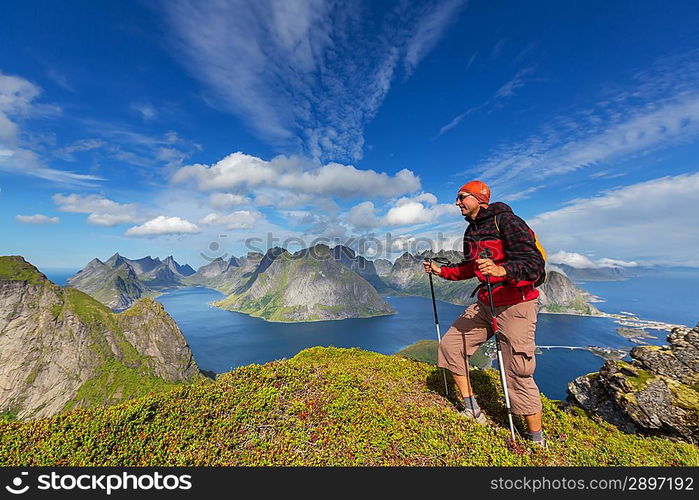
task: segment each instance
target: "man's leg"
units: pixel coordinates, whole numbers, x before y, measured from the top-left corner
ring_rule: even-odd
[[[534,300],[503,308],[497,317],[504,338],[501,343],[510,398],[513,413],[524,417],[531,439],[543,443],[543,438],[541,434],[542,426],[541,399],[539,390],[533,378],[536,365],[535,352],[535,331],[537,319],[537,301]]]
[[[478,304],[472,304],[463,314],[457,318],[452,326],[444,335],[438,349],[438,366],[449,370],[452,374],[463,400],[465,408],[470,410],[477,417],[480,413],[469,379],[467,370],[468,364],[467,359],[488,337],[487,323]]]

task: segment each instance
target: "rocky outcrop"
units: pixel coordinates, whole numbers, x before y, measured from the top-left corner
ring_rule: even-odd
[[[21,257],[0,257],[0,269],[7,268],[8,262],[33,269],[39,278],[29,279],[19,274],[0,273],[0,412],[22,419],[50,416],[70,408],[114,403],[150,391],[172,387],[173,383],[195,380],[201,376],[184,337],[172,318],[152,299],[141,299],[130,309],[118,315],[88,295],[74,288],[62,288],[49,281]]]
[[[563,274],[552,270],[547,270],[547,275],[545,283],[539,287],[540,296],[539,299],[540,312],[571,313],[576,314],[599,315],[602,314],[596,307],[589,303],[592,298],[589,294],[576,287],[570,279]]]
[[[694,328],[674,328],[667,338],[669,345],[664,347],[650,346],[635,347],[631,352],[632,362],[607,361],[598,373],[586,375],[569,383],[568,388],[570,401],[614,424],[626,432],[640,432],[688,441],[699,445],[699,325]]]
[[[233,290],[227,298],[214,304],[221,308],[245,313],[272,321],[310,321],[342,319],[392,314],[393,310],[379,295],[372,285],[352,270],[337,262],[326,245],[317,245],[292,254],[283,249],[275,248],[268,250],[257,267],[241,285]]]

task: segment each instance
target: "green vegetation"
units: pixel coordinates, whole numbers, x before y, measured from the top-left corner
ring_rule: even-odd
[[[164,392],[182,384],[169,383],[158,377],[154,376],[145,363],[140,369],[127,366],[117,358],[109,358],[98,369],[95,377],[88,380],[80,387],[75,397],[66,404],[65,411],[80,406],[84,407],[114,404],[121,401],[142,396],[150,392]]]
[[[398,355],[407,358],[435,365],[437,364],[437,356],[438,342],[435,340],[421,340],[408,346],[396,353]],[[484,351],[484,345],[471,356],[469,361],[471,368],[485,368],[491,361]]]
[[[25,281],[31,284],[37,285],[41,285],[48,282],[47,278],[32,265],[24,260],[22,256],[0,256],[0,279],[18,281]]]
[[[242,367],[219,377],[213,384],[184,386],[162,394],[152,394],[108,408],[79,409],[48,419],[26,422],[0,422],[0,466],[90,466],[291,465],[422,465],[539,466],[555,465],[600,466],[699,465],[699,448],[688,444],[624,434],[612,426],[566,411],[555,402],[544,399],[544,418],[549,447],[546,451],[521,441],[511,446],[496,372],[474,370],[472,380],[483,409],[496,425],[480,425],[460,415],[439,392],[442,381],[438,370],[430,365],[395,356],[387,356],[355,349],[313,348],[301,352],[292,359]]]

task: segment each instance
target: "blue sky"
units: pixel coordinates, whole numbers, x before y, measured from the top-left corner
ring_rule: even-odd
[[[592,265],[648,263],[698,266],[699,138],[699,9],[694,2],[512,2],[451,0],[378,2],[173,0],[166,2],[1,2],[0,8],[0,181],[0,254],[21,254],[40,267],[81,267],[94,257],[105,259],[117,251],[129,257],[174,255],[178,261],[198,267],[211,258],[282,244],[293,250],[317,242],[371,243],[359,249],[369,257],[395,257],[405,250],[421,250],[430,240],[437,248],[458,248],[465,224],[452,204],[459,185],[476,178],[491,185],[493,199],[508,203],[532,225],[555,262]]]

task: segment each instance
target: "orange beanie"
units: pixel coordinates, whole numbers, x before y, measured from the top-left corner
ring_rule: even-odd
[[[490,199],[490,190],[488,186],[484,183],[480,181],[475,180],[465,184],[459,189],[459,193],[464,192],[471,194],[481,203],[488,204]]]

